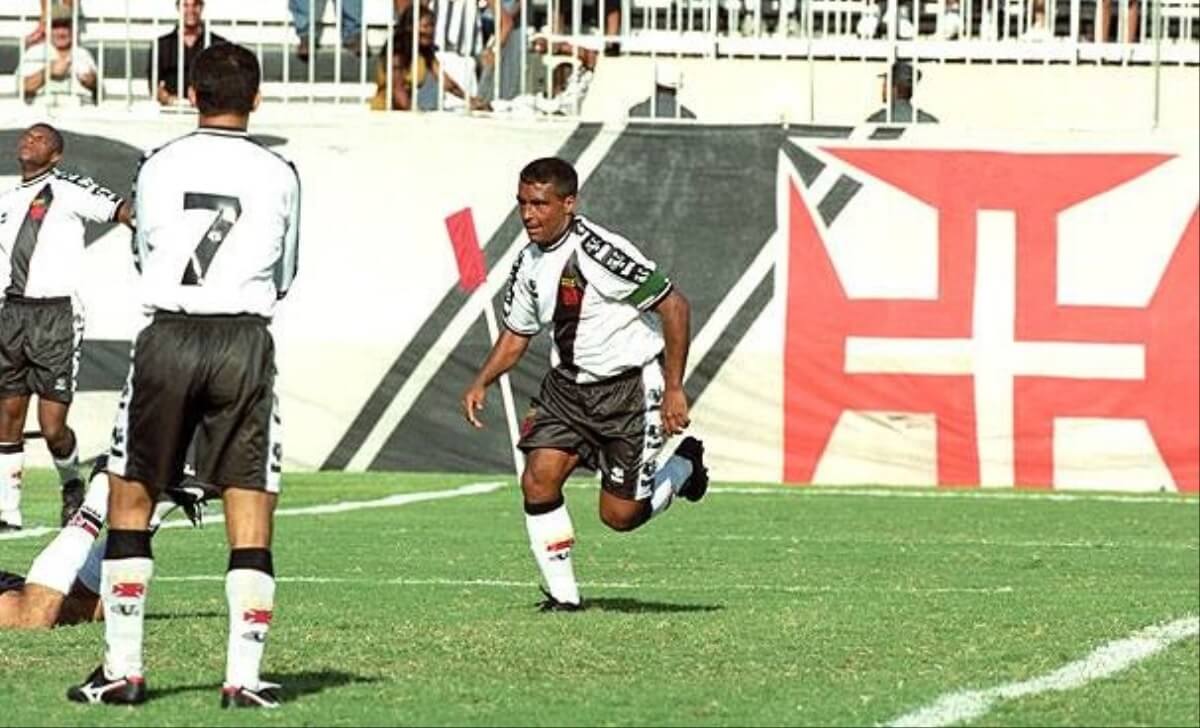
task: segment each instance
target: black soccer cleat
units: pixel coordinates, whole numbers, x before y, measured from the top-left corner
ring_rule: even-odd
[[[62,499],[62,505],[60,521],[60,526],[65,527],[84,502],[85,490],[84,483],[79,478],[75,478],[62,485],[61,495]]]
[[[568,602],[559,600],[543,587],[539,587],[545,598],[538,605],[538,612],[572,612],[579,611],[583,609],[582,603]]]
[[[92,704],[134,705],[144,703],[147,697],[145,679],[139,676],[133,676],[111,679],[106,676],[102,665],[94,670],[82,684],[69,688],[66,695],[69,700],[79,703]]]
[[[689,436],[681,441],[674,454],[689,460],[692,465],[692,473],[678,493],[691,502],[700,501],[706,493],[709,481],[708,471],[703,463],[704,445],[699,439]]]
[[[226,686],[222,688],[221,703],[221,708],[264,708],[271,709],[280,707],[281,701],[277,693],[281,685],[261,681],[259,688],[255,690],[248,689],[250,688]]]
[[[22,575],[0,570],[0,594],[10,591],[17,591],[22,589],[25,584],[25,579]]]
[[[21,525],[9,523],[1,519],[0,520],[0,533],[21,531],[22,527]]]

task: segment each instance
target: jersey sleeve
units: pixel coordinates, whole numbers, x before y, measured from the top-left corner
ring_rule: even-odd
[[[530,272],[532,267],[527,260],[527,250],[523,250],[518,256],[510,273],[503,304],[504,325],[515,333],[525,336],[536,335],[542,328],[538,319]]]
[[[584,255],[580,257],[588,283],[607,298],[628,303],[643,311],[651,309],[672,290],[672,282],[657,269],[657,264],[643,255],[631,242],[618,237],[603,238],[590,234],[580,245]]]
[[[97,223],[115,222],[118,210],[123,201],[120,195],[89,178],[72,175],[64,175],[63,179],[68,180],[75,209],[80,218]]]
[[[288,191],[285,201],[287,212],[287,227],[284,235],[281,255],[275,269],[275,282],[278,298],[282,299],[290,289],[298,271],[301,195],[299,176],[294,166],[290,165],[293,173],[294,183]]]

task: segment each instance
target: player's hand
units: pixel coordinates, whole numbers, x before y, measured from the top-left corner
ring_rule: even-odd
[[[662,406],[662,420],[665,432],[669,436],[680,434],[690,424],[689,409],[686,395],[682,388],[669,388],[664,391]]]
[[[474,383],[462,396],[461,404],[464,416],[467,421],[477,429],[484,426],[482,422],[477,418],[476,413],[483,408],[486,401],[486,389]]]

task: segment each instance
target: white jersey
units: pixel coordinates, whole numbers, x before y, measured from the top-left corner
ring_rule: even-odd
[[[664,344],[659,320],[648,311],[669,294],[673,284],[630,241],[577,215],[561,239],[545,247],[531,242],[520,253],[512,269],[504,303],[504,323],[513,332],[530,337],[552,323],[553,329],[552,365],[578,382],[589,384],[647,364],[662,352]]]
[[[83,272],[86,221],[101,223],[114,221],[122,200],[119,196],[90,179],[52,169],[0,195],[0,289],[5,295],[44,298],[72,296],[76,291]]]
[[[278,299],[284,297],[297,271],[300,197],[299,177],[293,165],[239,131],[203,127],[148,154],[142,161],[135,182],[135,252],[141,272],[141,298],[147,312],[166,311],[198,315],[221,314],[254,314],[270,318]]]

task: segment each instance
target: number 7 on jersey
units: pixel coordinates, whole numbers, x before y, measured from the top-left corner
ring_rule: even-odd
[[[219,248],[227,237],[241,215],[240,199],[232,196],[189,192],[184,194],[184,210],[210,210],[216,213],[215,218],[195,247],[191,260],[185,269],[181,281],[181,285],[203,285],[205,276]]]

